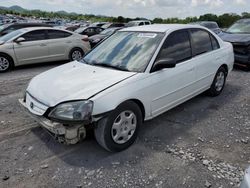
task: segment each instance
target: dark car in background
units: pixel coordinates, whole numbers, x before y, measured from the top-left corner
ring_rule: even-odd
[[[42,23],[14,23],[12,24],[7,24],[0,26],[0,36],[3,36],[13,31],[24,28],[31,27],[52,27],[51,25]]]
[[[209,29],[213,31],[214,33],[218,34],[222,32],[222,31],[219,27],[217,23],[212,21],[203,21],[199,22],[195,22],[190,24],[200,25]]]
[[[96,35],[94,35],[90,37],[89,36],[89,41],[92,48],[98,44],[99,42],[108,37],[112,35],[117,31],[123,28],[124,27],[113,27],[115,28],[111,28],[104,30],[100,33]]]
[[[104,30],[103,28],[99,27],[80,27],[82,28],[78,28],[78,29],[74,31],[77,33],[82,35],[86,35],[90,37],[91,36],[98,34]]]
[[[241,19],[233,24],[233,25],[219,35],[224,41],[231,42],[234,48],[235,60],[235,64],[237,64],[242,65],[246,67],[250,70],[250,19]]]

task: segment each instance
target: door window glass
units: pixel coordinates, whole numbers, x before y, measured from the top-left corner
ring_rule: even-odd
[[[27,33],[20,37],[23,37],[25,40],[25,42],[29,41],[33,41],[46,40],[45,30],[35,30],[37,31],[32,31]]]
[[[214,36],[210,35],[212,44],[213,50],[219,49],[220,48],[219,44],[217,40]]]
[[[51,39],[65,38],[70,36],[73,34],[70,33],[58,30],[48,30],[48,38]]]
[[[192,32],[191,33],[192,39],[194,43],[194,55],[197,55],[212,51],[213,50],[210,38],[210,34],[207,31],[199,29],[194,29],[190,31]]]
[[[173,59],[178,63],[182,62],[191,58],[192,56],[191,46],[188,32],[184,30],[182,31],[180,31],[174,32],[168,36],[159,54],[157,59],[165,59],[169,58]]]

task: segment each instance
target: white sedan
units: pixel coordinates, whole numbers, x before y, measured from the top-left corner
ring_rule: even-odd
[[[108,151],[116,152],[126,149],[136,140],[139,128],[145,120],[149,120],[186,101],[205,91],[212,96],[217,96],[222,92],[228,75],[233,67],[234,58],[232,44],[223,41],[212,32],[205,28],[200,26],[169,24],[171,25],[153,25],[127,28],[123,29],[104,41],[90,52],[80,61],[74,61],[41,74],[32,79],[26,91],[24,99],[19,100],[33,116],[39,121],[41,125],[54,134],[59,141],[68,144],[75,144],[86,136],[86,129],[94,129],[97,142]]]

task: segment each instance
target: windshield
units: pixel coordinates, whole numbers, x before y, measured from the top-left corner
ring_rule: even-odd
[[[110,35],[116,30],[114,29],[107,29],[103,31],[99,34],[104,35]]]
[[[250,22],[249,20],[247,21],[243,21],[237,22],[234,24],[229,28],[228,29],[226,32],[233,33],[240,33],[238,34],[242,33],[242,34],[246,33],[250,33]]]
[[[1,32],[9,25],[1,25],[0,28],[0,32]]]
[[[118,32],[113,35],[95,48],[88,54],[84,57],[83,62],[93,65],[100,66],[108,67],[112,67],[115,69],[124,70],[134,72],[144,72],[148,64],[164,35],[160,33],[150,33],[128,32]]]
[[[0,36],[0,41],[6,42],[13,38],[14,37],[19,35],[23,33],[25,31],[21,30],[18,30],[14,31],[1,37]]]
[[[105,24],[101,27],[105,29],[109,28],[112,24],[110,23],[109,23],[107,24]]]
[[[201,25],[210,29],[214,29],[218,28],[218,25],[215,23],[201,23]]]
[[[128,22],[127,25],[127,27],[137,26],[138,25],[137,22]]]

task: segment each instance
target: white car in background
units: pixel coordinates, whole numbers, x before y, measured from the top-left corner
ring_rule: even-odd
[[[54,61],[67,60],[80,60],[90,49],[90,45],[87,36],[83,36],[75,33],[63,30],[45,27],[31,27],[14,31],[0,38],[0,73],[5,72],[16,66],[28,64],[33,64],[37,63]]]
[[[142,26],[147,25],[151,25],[152,24],[151,21],[147,20],[134,20],[136,21],[131,21],[126,24],[127,27]]]
[[[232,44],[223,41],[211,31],[201,26],[183,25],[176,25],[155,25],[126,28],[119,31],[104,41],[90,52],[80,61],[74,61],[43,73],[32,79],[26,91],[24,99],[19,100],[40,124],[54,134],[59,141],[69,144],[75,144],[86,136],[86,129],[93,128],[95,132],[96,141],[108,151],[116,152],[126,149],[136,140],[139,129],[144,121],[149,120],[186,101],[205,91],[214,96],[219,95],[223,89],[228,75],[233,67],[234,58]]]

